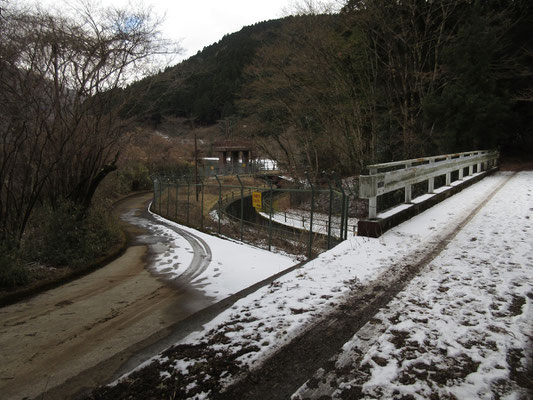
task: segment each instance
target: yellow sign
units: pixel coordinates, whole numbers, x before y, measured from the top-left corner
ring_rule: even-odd
[[[262,207],[262,196],[261,192],[253,192],[252,195],[252,203],[253,207],[257,209],[261,209]]]

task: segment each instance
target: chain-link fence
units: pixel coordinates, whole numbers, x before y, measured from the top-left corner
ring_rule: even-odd
[[[282,179],[270,177],[259,178],[235,176],[194,178],[177,177],[157,175],[152,177],[154,185],[153,211],[168,219],[202,230],[218,234],[268,249],[277,248],[293,254],[304,254],[308,257],[312,257],[344,240],[350,234],[356,234],[357,219],[350,216],[350,197],[337,181],[328,181],[328,185],[319,187],[308,181],[303,184],[295,184]]]

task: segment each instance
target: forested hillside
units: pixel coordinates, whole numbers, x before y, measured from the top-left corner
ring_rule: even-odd
[[[225,36],[218,42],[206,47],[195,55],[177,65],[168,68],[157,75],[146,78],[130,86],[127,90],[135,93],[135,101],[130,101],[123,110],[123,115],[127,117],[134,116],[141,122],[157,126],[163,118],[171,116],[194,119],[197,123],[205,125],[214,123],[223,118],[236,114],[235,99],[241,89],[244,78],[243,71],[244,67],[251,63],[257,50],[265,43],[272,43],[286,20],[272,20],[245,27],[238,32]]]
[[[296,168],[303,163],[311,170],[335,169],[349,175],[360,170],[369,162],[384,161],[479,148],[498,148],[507,153],[532,147],[531,123],[532,37],[527,31],[532,24],[530,3],[525,1],[482,1],[445,0],[430,2],[410,0],[395,2],[384,0],[358,1],[348,1],[338,18],[326,20],[317,15],[293,21],[285,30],[279,42],[262,48],[248,73],[254,78],[241,105],[256,122],[254,126],[259,136],[273,139],[267,148],[272,149],[272,142],[277,144],[278,154],[285,156],[286,164]]]
[[[143,100],[124,111],[128,115],[142,116],[143,123],[156,125],[169,116],[185,117],[201,124],[213,124],[218,120],[231,117],[247,127],[246,135],[254,137],[265,152],[293,170],[304,168],[317,172],[326,169],[334,169],[345,174],[353,174],[371,162],[478,148],[499,148],[505,153],[522,152],[532,147],[532,37],[529,30],[533,24],[531,7],[528,1],[489,1],[443,0],[434,2],[373,0],[369,1],[349,0],[339,14],[327,15],[311,10],[305,15],[260,23],[228,36],[182,63],[132,86]]]

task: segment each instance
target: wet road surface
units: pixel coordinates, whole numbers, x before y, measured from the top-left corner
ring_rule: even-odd
[[[61,399],[70,398],[88,388],[105,383],[120,370],[128,359],[169,334],[169,327],[214,302],[186,284],[204,271],[211,260],[210,248],[200,239],[186,232],[180,232],[194,250],[191,261],[176,282],[170,282],[150,272],[150,265],[162,247],[169,246],[168,235],[159,237],[153,228],[154,218],[145,210],[152,194],[146,194],[125,199],[117,205],[115,212],[122,216],[122,223],[128,238],[129,245],[124,255],[101,269],[75,281],[22,302],[0,309],[0,398],[7,399],[35,398],[45,393],[45,399]]]

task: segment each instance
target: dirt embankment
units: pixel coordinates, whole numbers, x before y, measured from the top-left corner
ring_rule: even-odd
[[[143,228],[123,222],[129,244],[124,254],[108,265],[82,278],[24,301],[0,309],[0,345],[1,351],[0,374],[0,392],[3,399],[33,398],[46,392],[46,399],[62,399],[71,397],[85,388],[93,387],[109,380],[128,358],[136,352],[167,335],[170,326],[208,304],[208,300],[197,293],[189,290],[172,287],[151,275],[145,268],[150,257],[147,245],[137,239],[148,232]],[[122,200],[115,210],[120,214],[132,209],[141,216],[151,195],[147,194]]]

